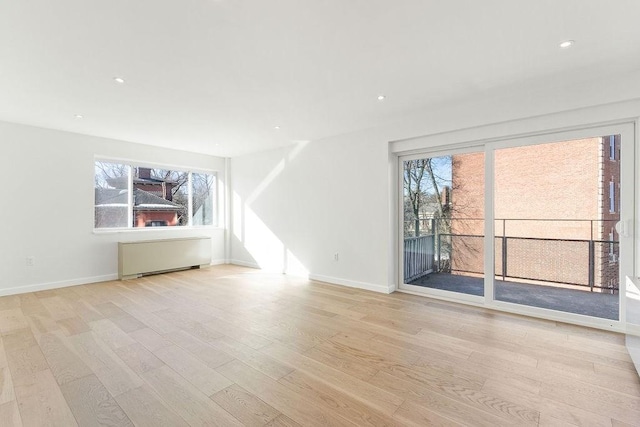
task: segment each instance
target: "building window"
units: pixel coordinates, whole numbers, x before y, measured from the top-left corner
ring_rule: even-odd
[[[613,214],[616,210],[615,199],[615,183],[612,181],[610,181],[609,186],[609,212]]]
[[[210,226],[215,224],[215,191],[216,175],[212,173],[191,172],[165,168],[156,168],[97,160],[95,164],[95,209],[94,228],[99,229],[122,228],[194,226]]]
[[[610,160],[616,160],[616,150],[615,137],[616,136],[613,135],[609,136],[609,150]]]

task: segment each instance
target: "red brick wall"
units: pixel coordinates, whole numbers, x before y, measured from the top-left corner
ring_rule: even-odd
[[[455,155],[452,159],[452,169],[451,212],[452,220],[451,224],[452,234],[473,235],[483,236],[484,232],[484,167],[485,157],[483,152]],[[451,268],[454,270],[481,273],[484,269],[483,265],[484,259],[483,239],[476,237],[459,237],[453,236],[451,243]]]
[[[600,156],[600,138],[578,140],[504,149],[495,151],[495,219],[539,219],[594,220],[598,219],[599,209],[598,197],[599,177],[598,165]],[[590,222],[577,222],[506,221],[506,235],[526,237],[590,239]],[[496,230],[501,232],[502,227],[496,224]]]
[[[584,239],[607,240],[613,220],[617,220],[617,213],[609,215],[609,181],[612,176],[616,186],[616,203],[619,203],[619,151],[617,160],[609,161],[608,139],[603,145],[603,137],[495,150],[495,235],[502,236],[504,231],[507,236],[559,239]],[[509,249],[508,272],[514,275],[536,274],[543,278],[547,272],[555,268],[558,278],[566,281],[573,277],[579,282],[586,281],[587,268],[581,244],[557,245],[551,242],[514,240],[512,248],[518,252]],[[483,221],[466,218],[484,218],[484,152],[453,156],[452,217],[452,233],[484,235]],[[452,269],[466,271],[482,271],[482,245],[476,243],[474,238],[454,238],[452,245]],[[596,245],[596,285],[617,279],[617,266],[610,266],[607,245]],[[496,240],[496,272],[501,272],[501,239]],[[568,221],[540,221],[544,219]]]
[[[176,212],[150,211],[141,211],[135,213],[135,220],[134,218],[135,227],[145,227],[148,221],[166,221],[168,226],[174,226],[178,225],[178,217]]]

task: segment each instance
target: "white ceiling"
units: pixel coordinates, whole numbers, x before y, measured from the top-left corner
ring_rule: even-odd
[[[303,140],[312,140],[392,122],[409,113],[522,85],[583,81],[640,70],[640,0],[135,0],[0,0],[0,120],[27,124],[230,157]],[[560,40],[576,39],[574,48],[563,50],[558,47]],[[125,85],[113,82],[116,75],[126,79]],[[382,92],[388,97],[381,103],[375,98]]]

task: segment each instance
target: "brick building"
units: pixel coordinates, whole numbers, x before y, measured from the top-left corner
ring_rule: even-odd
[[[613,225],[619,220],[620,159],[619,136],[601,137],[503,149],[495,151],[495,264],[496,275],[545,282],[566,283],[605,289],[618,288],[618,244],[618,237]],[[453,271],[479,273],[483,272],[484,182],[484,153],[472,153],[452,156],[452,174],[451,267]]]

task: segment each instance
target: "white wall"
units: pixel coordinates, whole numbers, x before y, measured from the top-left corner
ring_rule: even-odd
[[[388,212],[379,208],[387,205],[387,148],[385,144],[371,144],[366,140],[355,140],[347,136],[320,143],[299,144],[295,146],[232,159],[231,175],[233,208],[232,255],[234,262],[276,271],[302,272],[307,271],[317,279],[388,292],[386,282],[387,264],[378,260],[387,258],[388,229],[378,226],[388,220]],[[338,262],[334,260],[335,252],[339,254]]]
[[[224,159],[192,153],[27,126],[0,122],[0,168],[3,176],[0,206],[0,295],[113,279],[117,277],[117,242],[158,238],[208,235],[213,238],[213,261],[224,262],[224,229],[205,229],[143,230],[115,233],[93,233],[94,199],[94,155],[105,156],[219,171],[219,178],[224,179]],[[28,256],[35,257],[35,265],[29,268],[25,262]]]

